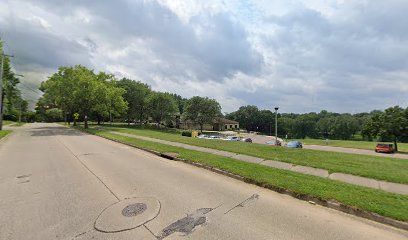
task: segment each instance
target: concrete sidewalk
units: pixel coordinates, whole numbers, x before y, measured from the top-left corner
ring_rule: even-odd
[[[408,195],[408,185],[383,181],[344,173],[329,173],[327,170],[292,164],[283,162],[264,159],[251,156],[213,149],[174,142],[153,138],[111,131],[110,133],[139,139],[168,145],[196,151],[208,153],[221,156],[228,157],[238,160],[253,163],[259,164],[279,169],[287,170],[304,174],[341,181],[355,185],[378,189],[394,193]]]

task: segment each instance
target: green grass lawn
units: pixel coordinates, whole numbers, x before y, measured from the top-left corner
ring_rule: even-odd
[[[196,162],[221,169],[244,177],[264,186],[270,186],[283,189],[287,189],[296,193],[309,195],[324,200],[335,200],[344,204],[366,210],[384,216],[404,221],[408,221],[408,196],[390,193],[383,191],[362,187],[327,179],[302,174],[294,172],[271,168],[266,166],[239,161],[231,158],[189,150],[177,147],[137,139],[110,133],[100,129],[93,128],[87,131],[87,132],[125,143],[145,149],[155,150],[162,153],[167,152],[173,152],[178,154],[178,157],[190,161]]]
[[[8,120],[3,120],[3,124],[4,126],[9,125],[15,123],[15,122]]]
[[[26,123],[24,122],[16,122],[8,120],[3,120],[3,124],[4,126],[9,125],[7,126],[17,127],[22,126]]]
[[[199,146],[221,150],[258,157],[271,160],[275,160],[294,164],[308,166],[317,168],[326,169],[330,172],[338,172],[345,173],[387,181],[408,184],[408,159],[400,159],[361,155],[322,151],[302,149],[291,149],[283,147],[277,147],[260,144],[252,144],[241,142],[203,139],[184,137],[179,134],[168,133],[155,130],[143,129],[135,129],[112,127],[101,127],[101,129],[108,131],[115,131],[149,137],[184,143],[192,145]]]
[[[0,130],[0,139],[4,137],[10,133],[12,132],[9,130]]]
[[[378,142],[358,141],[337,140],[329,140],[328,142],[328,146],[340,147],[351,148],[361,149],[374,150],[375,146],[379,143]],[[322,145],[326,146],[326,141],[322,139],[302,139],[301,142],[305,144],[316,145]],[[398,143],[398,149],[399,151],[408,153],[408,143]]]

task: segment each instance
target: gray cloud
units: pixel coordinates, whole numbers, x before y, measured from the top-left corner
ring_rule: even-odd
[[[187,97],[200,93],[219,99],[224,111],[233,111],[241,104],[254,104],[264,108],[271,108],[275,105],[283,106],[282,111],[319,111],[324,108],[333,111],[361,111],[387,107],[394,104],[408,104],[405,97],[408,93],[408,62],[406,58],[408,51],[408,22],[404,20],[408,7],[406,0],[348,2],[340,3],[332,0],[327,11],[305,4],[294,4],[281,12],[267,12],[267,6],[257,7],[255,2],[231,7],[235,3],[229,3],[216,11],[207,9],[193,12],[188,18],[180,17],[179,12],[163,3],[154,0],[142,1],[86,1],[82,0],[62,1],[40,0],[34,3],[21,0],[0,4],[0,7],[8,7],[9,15],[0,10],[0,30],[16,56],[13,61],[15,68],[24,71],[50,74],[62,65],[82,64],[98,71],[106,71],[147,82],[157,89],[174,91]],[[31,74],[38,83],[43,74]],[[286,2],[282,0],[279,6],[284,7]]]
[[[51,34],[44,29],[29,21],[17,18],[10,21],[8,25],[2,26],[2,30],[6,33],[5,38],[9,45],[12,45],[13,54],[16,55],[14,62],[17,68],[21,68],[24,69],[24,65],[31,64],[38,66],[55,69],[62,65],[79,64],[90,66],[90,56],[86,48],[85,48],[76,42],[62,37]]]

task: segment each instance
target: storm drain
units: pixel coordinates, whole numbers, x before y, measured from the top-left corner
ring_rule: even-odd
[[[143,213],[147,209],[147,205],[143,203],[134,203],[136,204],[131,204],[125,207],[122,211],[122,215],[126,217],[133,217]]]

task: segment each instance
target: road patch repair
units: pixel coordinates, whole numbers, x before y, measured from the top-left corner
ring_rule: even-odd
[[[123,200],[112,205],[103,210],[96,220],[94,224],[95,229],[101,232],[109,233],[113,233],[125,231],[133,229],[138,227],[152,220],[157,217],[160,211],[161,205],[157,199],[153,198],[132,198]]]
[[[279,169],[287,170],[304,174],[336,180],[348,183],[355,185],[378,189],[389,192],[400,194],[408,195],[408,185],[384,181],[342,173],[330,173],[325,169],[321,169],[298,165],[266,159],[263,159],[251,156],[213,149],[203,147],[193,146],[186,144],[153,138],[118,132],[110,131],[109,133],[135,138],[152,142],[155,142],[172,146],[184,148],[185,149],[209,153],[216,155],[230,157],[237,160],[251,163],[255,163]]]
[[[171,224],[162,230],[159,236],[157,236],[158,239],[162,239],[176,232],[187,234],[191,233],[194,229],[194,228],[203,224],[206,222],[206,217],[205,215],[213,210],[213,208],[201,208],[196,210],[196,211],[192,213],[187,215],[186,217],[182,218]]]

